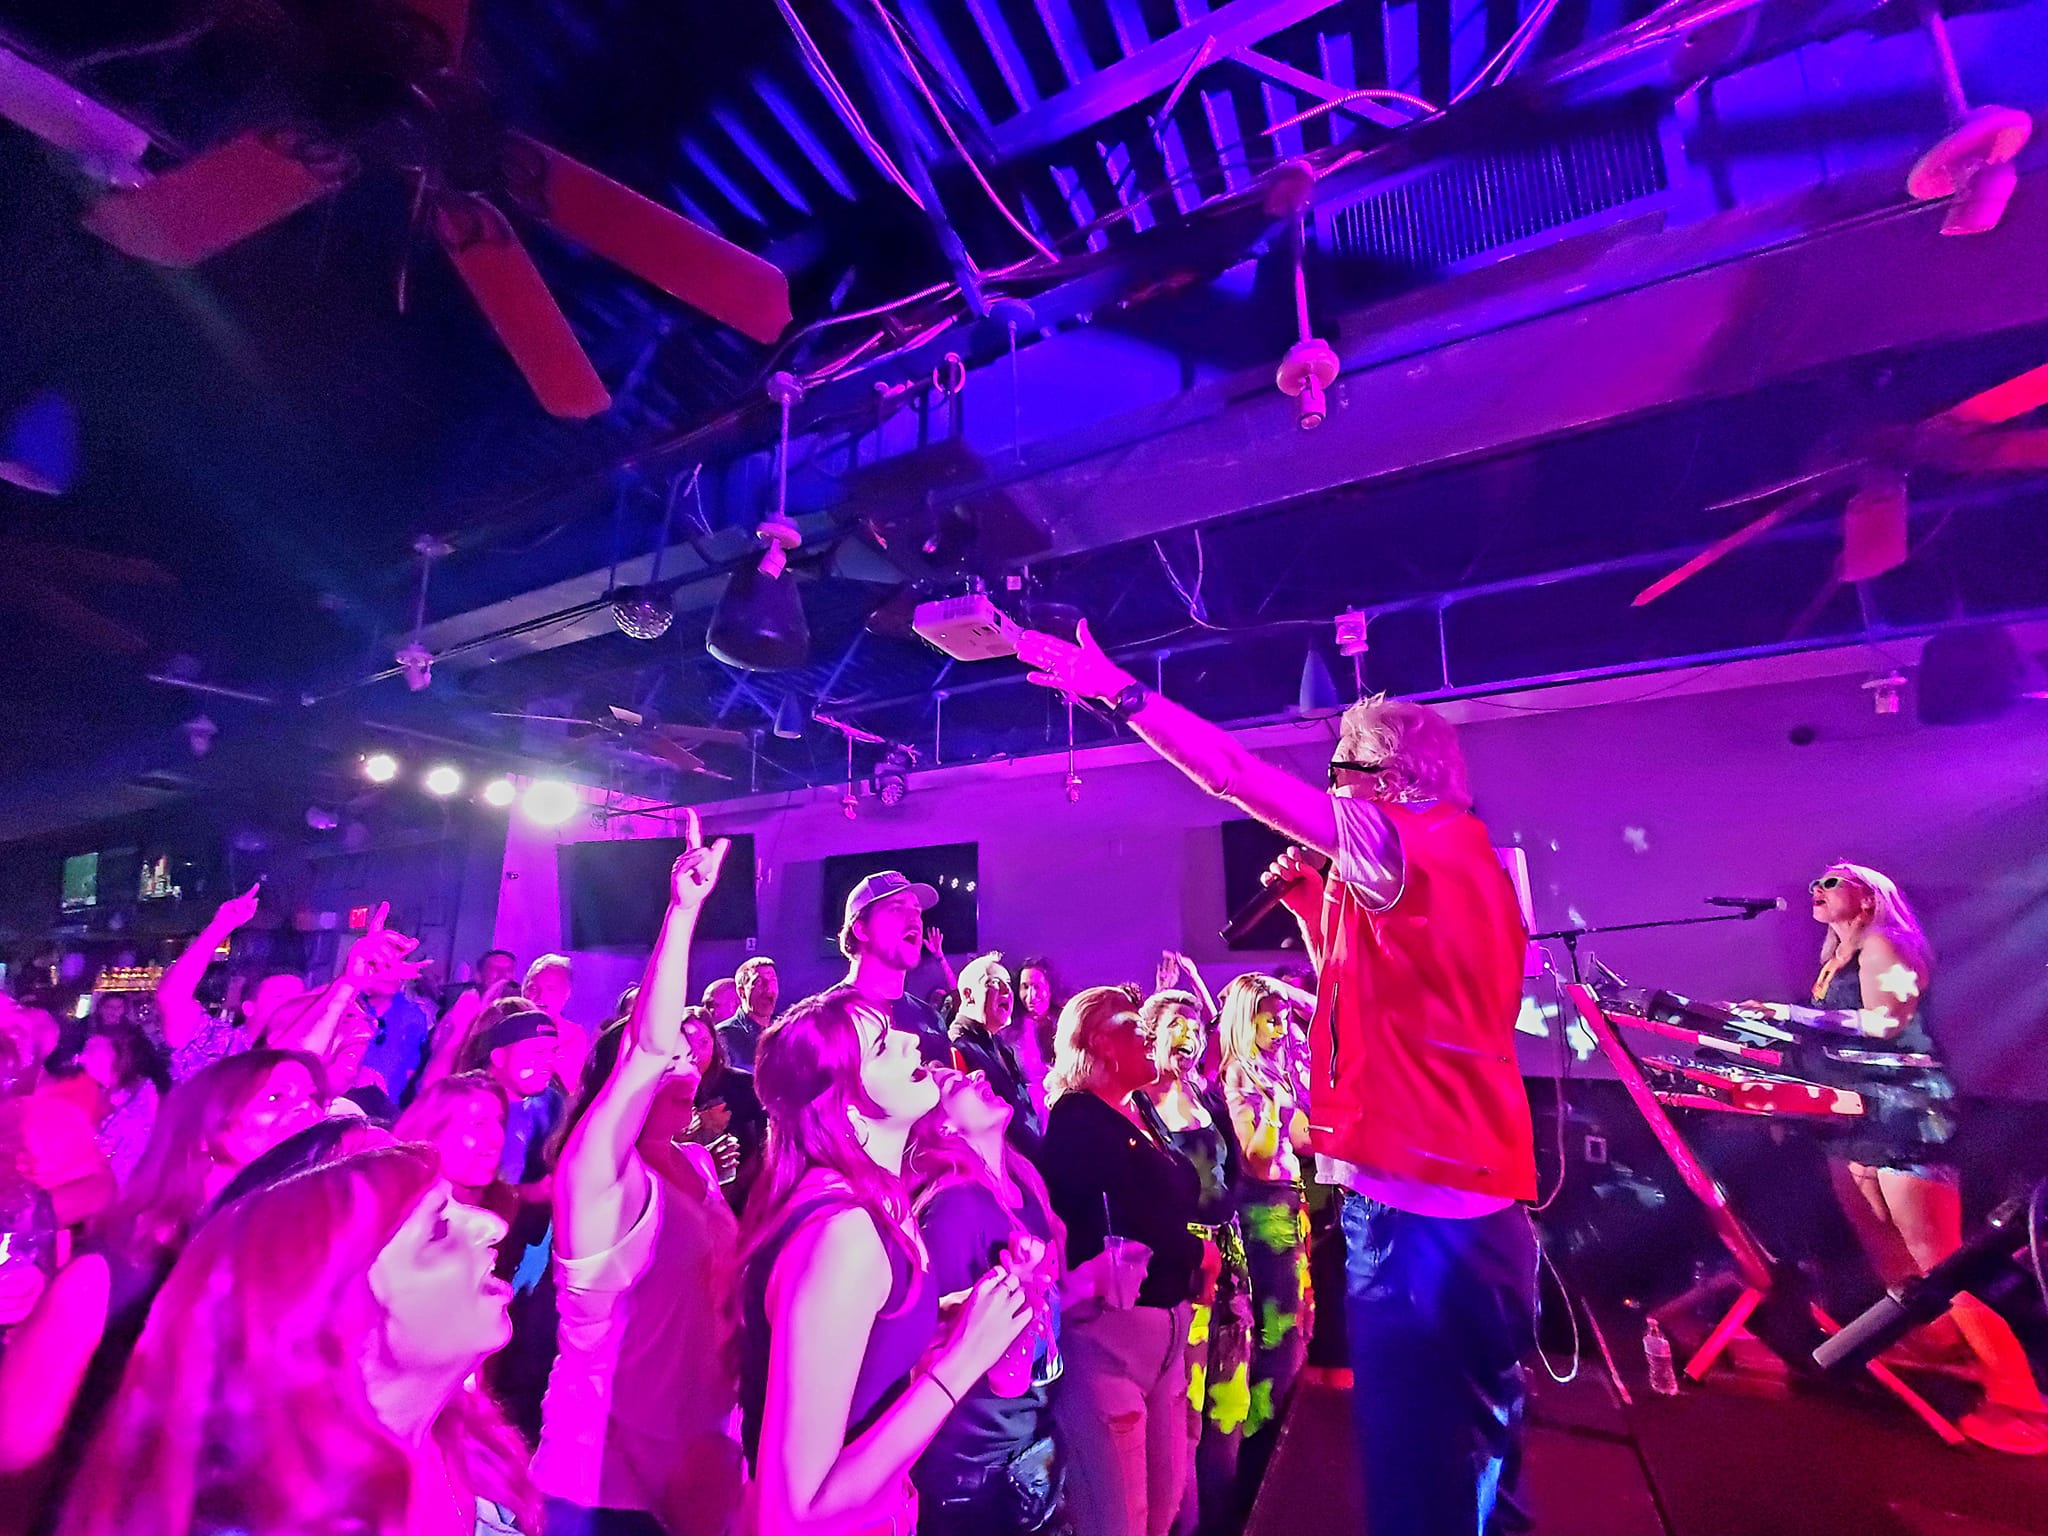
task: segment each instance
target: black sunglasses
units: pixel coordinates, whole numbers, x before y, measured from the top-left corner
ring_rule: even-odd
[[[1334,788],[1338,786],[1340,770],[1349,770],[1370,775],[1378,775],[1386,771],[1388,765],[1381,763],[1365,763],[1349,760],[1334,760],[1329,763],[1328,776],[1329,787]]]

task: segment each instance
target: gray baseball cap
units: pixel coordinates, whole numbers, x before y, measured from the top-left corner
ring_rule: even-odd
[[[840,937],[840,948],[845,951],[853,924],[865,909],[876,902],[906,891],[914,894],[921,910],[930,910],[939,900],[938,891],[930,885],[911,881],[899,871],[887,870],[870,874],[857,883],[847,895]]]

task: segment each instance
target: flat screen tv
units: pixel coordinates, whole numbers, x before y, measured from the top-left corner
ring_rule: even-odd
[[[939,902],[926,916],[927,926],[936,926],[944,935],[947,951],[953,955],[970,955],[979,951],[978,912],[978,844],[970,842],[830,856],[823,863],[823,928],[828,942],[836,939],[842,923],[847,895],[867,874],[896,869],[914,881],[930,885],[938,892]]]
[[[62,864],[60,905],[64,913],[77,913],[96,907],[99,902],[99,855],[96,851],[66,857]]]
[[[564,913],[564,928],[571,950],[643,950],[651,947],[668,904],[671,868],[687,844],[681,837],[590,841],[564,844],[558,848],[558,874]],[[750,834],[733,835],[721,876],[700,918],[696,935],[703,939],[742,940],[756,936],[757,920],[754,840]]]
[[[1224,904],[1216,919],[1219,931],[1233,914],[1261,890],[1261,876],[1275,858],[1289,845],[1291,840],[1254,819],[1240,819],[1221,823],[1224,872]],[[1230,948],[1238,950],[1268,951],[1300,948],[1299,931],[1290,913],[1278,906]]]

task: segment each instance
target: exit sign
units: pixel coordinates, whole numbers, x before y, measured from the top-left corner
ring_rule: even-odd
[[[348,916],[348,925],[351,930],[366,930],[369,923],[371,909],[367,906],[357,906],[350,909]]]

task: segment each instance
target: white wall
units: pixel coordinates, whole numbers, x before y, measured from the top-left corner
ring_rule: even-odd
[[[1939,956],[1930,1009],[1967,1092],[2048,1100],[2048,704],[2027,704],[1996,725],[1947,729],[1917,726],[1910,692],[1899,716],[1878,717],[1860,681],[1890,663],[1867,653],[1832,653],[1449,706],[1461,725],[1480,808],[1498,843],[1518,842],[1528,851],[1539,927],[1707,914],[1706,895],[1785,895],[1793,910],[1742,923],[1590,941],[1590,947],[1625,976],[1705,997],[1797,996],[1813,979],[1820,933],[1806,912],[1805,882],[1836,857],[1892,872],[1919,906]],[[706,818],[710,830],[754,832],[759,863],[760,949],[777,957],[787,998],[833,979],[841,970],[820,913],[821,859],[831,853],[969,840],[979,842],[982,946],[1052,954],[1069,984],[1148,977],[1162,947],[1182,948],[1227,976],[1260,960],[1226,953],[1214,934],[1224,918],[1219,821],[1237,815],[1133,747],[1083,754],[1080,802],[1065,800],[1062,759],[1041,759],[921,773],[895,811],[864,798],[857,821],[843,818],[836,791],[750,801]],[[525,959],[560,942],[554,843],[598,834],[585,824],[548,834],[518,822],[509,837],[496,940]],[[1271,757],[1319,778],[1332,732],[1317,723],[1266,728],[1250,738]],[[577,1007],[593,1017],[639,972],[639,956],[578,956]],[[698,976],[729,973],[746,952],[740,945],[706,945]],[[668,822],[645,818],[611,824],[618,835],[670,835]],[[1787,740],[1798,725],[1817,733],[1803,748]],[[1546,1069],[1549,1051],[1540,1045],[1528,1064]]]

